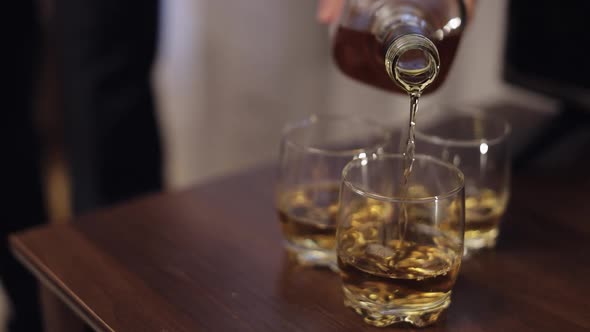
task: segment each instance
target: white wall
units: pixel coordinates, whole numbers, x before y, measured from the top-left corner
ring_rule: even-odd
[[[166,150],[168,184],[172,187],[184,186],[215,176],[276,159],[281,127],[285,122],[315,112],[362,113],[392,124],[401,124],[407,117],[408,97],[383,93],[343,77],[332,65],[326,29],[314,22],[315,1],[269,0],[220,0],[212,1],[177,0],[164,2],[160,57],[155,76],[160,103],[160,115]],[[502,82],[500,69],[503,49],[505,0],[481,0],[474,20],[467,31],[447,82],[436,94],[423,98],[422,106],[439,102],[476,103],[507,99],[541,110],[551,110],[552,104],[541,98],[507,86]],[[428,113],[421,113],[422,119],[428,118]]]

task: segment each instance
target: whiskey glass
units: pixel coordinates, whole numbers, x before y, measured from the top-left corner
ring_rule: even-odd
[[[416,135],[416,145],[418,151],[452,163],[462,171],[465,177],[465,212],[466,216],[465,235],[465,255],[476,252],[481,249],[494,247],[499,235],[501,219],[506,209],[510,194],[511,162],[508,139],[510,132],[510,125],[504,120],[491,114],[484,114],[480,110],[461,106],[445,105],[431,110],[425,109],[424,114],[428,113],[436,119],[429,125],[417,128]]]
[[[283,133],[280,149],[280,161],[276,189],[276,206],[284,238],[284,245],[292,259],[303,265],[330,267],[334,269],[336,264],[335,245],[336,220],[338,209],[338,200],[340,181],[343,167],[352,159],[380,152],[389,144],[390,135],[387,129],[367,119],[360,117],[333,115],[313,115],[299,122],[288,124]]]
[[[451,164],[426,155],[416,155],[410,175],[404,182],[404,156],[397,154],[381,154],[353,160],[343,169],[337,236],[337,256],[344,296],[344,303],[362,316],[366,323],[377,326],[384,326],[406,322],[420,327],[434,323],[450,303],[451,293],[457,277],[462,259],[464,227],[464,185],[462,172]]]

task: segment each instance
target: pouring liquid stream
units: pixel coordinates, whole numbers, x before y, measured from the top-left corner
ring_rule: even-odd
[[[435,61],[434,56],[439,57],[435,50],[435,54],[426,53],[421,50],[416,50],[412,49],[398,55],[398,59],[391,59],[394,66],[390,71],[392,81],[405,90],[409,94],[410,108],[410,112],[407,135],[405,138],[405,146],[402,147],[403,155],[403,168],[402,177],[400,180],[400,193],[401,197],[410,197],[410,180],[415,159],[415,152],[416,148],[415,139],[415,130],[417,122],[417,117],[419,101],[422,93],[430,84],[434,82],[439,71],[439,61]],[[404,255],[404,244],[406,240],[406,232],[410,221],[408,211],[408,203],[401,203],[398,215],[397,234],[397,244],[399,255]],[[386,241],[394,240],[393,227],[389,227],[389,231],[385,231]]]
[[[408,127],[408,135],[406,139],[405,148],[403,155],[403,179],[401,179],[401,192],[403,198],[409,195],[409,178],[411,175],[413,166],[415,159],[415,135],[416,117],[420,95],[420,92],[409,93],[410,97],[410,115]],[[408,222],[408,209],[405,203],[402,203],[398,223],[398,250],[403,248]]]

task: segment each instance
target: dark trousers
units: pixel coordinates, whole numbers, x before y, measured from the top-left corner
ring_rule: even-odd
[[[121,201],[142,193],[161,190],[161,154],[150,79],[155,54],[158,23],[158,0],[56,0],[54,25],[58,89],[65,119],[65,147],[73,186],[72,190],[75,213],[80,213]],[[4,49],[9,58],[1,64],[9,89],[5,90],[2,129],[0,133],[0,153],[3,153],[1,167],[5,193],[9,198],[3,210],[7,213],[0,222],[0,275],[13,305],[13,317],[9,331],[37,331],[41,329],[37,291],[37,286],[32,277],[14,259],[9,252],[6,238],[8,234],[42,223],[46,219],[42,194],[40,159],[41,146],[34,123],[39,65],[43,54],[37,0],[10,1],[5,9],[13,18]]]
[[[6,59],[1,62],[2,70],[2,100],[0,140],[0,148],[1,158],[0,167],[3,187],[2,216],[0,223],[0,276],[13,306],[14,313],[20,320],[19,324],[10,326],[9,331],[24,331],[28,328],[32,331],[39,330],[39,307],[36,302],[37,290],[33,277],[13,258],[8,248],[6,236],[10,233],[42,222],[45,218],[42,197],[40,158],[40,148],[33,124],[34,94],[35,74],[38,70],[40,32],[37,8],[32,1],[14,1],[6,3],[5,14],[10,26],[10,31],[2,29],[5,37],[2,50]]]
[[[63,75],[63,89],[66,124],[66,138],[74,186],[75,208],[78,212],[113,203],[141,193],[160,189],[161,156],[154,111],[154,103],[151,85],[151,72],[156,50],[158,19],[158,4],[156,0],[57,0],[56,15],[59,49],[58,56]]]

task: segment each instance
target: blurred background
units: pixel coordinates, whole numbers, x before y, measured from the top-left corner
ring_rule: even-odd
[[[407,120],[408,101],[406,96],[390,94],[356,82],[342,75],[332,63],[328,31],[315,20],[316,1],[255,0],[244,3],[226,0],[213,2],[182,0],[164,3],[163,25],[160,37],[161,48],[155,74],[159,103],[159,115],[164,136],[166,156],[166,183],[172,187],[183,186],[246,167],[274,160],[282,126],[287,122],[312,113],[332,112],[364,114],[395,126]],[[469,103],[482,105],[508,103],[538,112],[551,112],[556,105],[545,97],[527,90],[508,85],[503,78],[502,67],[506,26],[506,0],[479,2],[475,19],[467,31],[447,82],[437,93],[423,98],[423,105],[445,102]],[[425,111],[420,117],[428,117]]]
[[[29,202],[43,196],[41,204],[47,211],[29,216],[32,221],[14,224],[8,231],[15,231],[47,219],[63,222],[71,215],[118,202],[150,191],[175,190],[200,183],[222,175],[273,162],[277,159],[281,129],[286,123],[313,113],[363,114],[395,128],[407,122],[408,96],[385,93],[351,80],[340,73],[331,60],[329,30],[316,22],[316,1],[270,0],[163,1],[153,10],[159,21],[155,41],[156,45],[152,68],[150,77],[154,88],[155,122],[160,134],[162,166],[144,174],[154,174],[160,171],[163,176],[151,185],[100,198],[92,194],[95,183],[72,184],[72,179],[84,177],[71,170],[73,165],[85,164],[87,171],[100,166],[90,163],[96,156],[69,158],[69,152],[79,153],[74,136],[68,130],[68,93],[79,88],[75,75],[61,74],[64,68],[74,73],[85,71],[83,64],[69,61],[79,50],[66,48],[59,37],[78,38],[76,31],[61,21],[59,3],[73,5],[75,0],[37,3],[19,10],[35,10],[38,21],[20,23],[26,28],[29,23],[40,31],[40,35],[31,34],[30,43],[39,42],[43,47],[24,47],[36,65],[23,74],[15,71],[15,77],[34,75],[35,93],[14,98],[28,98],[34,115],[30,120],[41,144],[31,144],[39,153],[39,171],[43,191],[38,193],[23,188],[14,205],[22,219],[23,206],[35,210]],[[423,98],[419,121],[428,122],[428,106],[444,102],[475,105],[508,117],[516,113],[521,114],[519,122],[513,122],[513,146],[516,153],[525,147],[563,108],[556,91],[546,91],[552,85],[526,83],[530,76],[523,75],[506,64],[507,45],[520,45],[521,39],[510,40],[509,19],[518,9],[508,12],[509,0],[479,1],[473,22],[468,27],[446,83],[436,93]],[[157,142],[142,139],[142,128],[149,126],[128,118],[121,137],[133,137],[130,144],[122,146],[114,158],[123,158],[149,150],[160,151]],[[0,332],[9,307],[5,298],[0,295]],[[96,179],[99,183],[124,181],[128,176],[114,168],[118,177]],[[81,101],[76,105],[94,105],[102,103],[101,98],[89,101]],[[563,157],[545,158],[545,165],[551,166]],[[550,29],[563,23],[557,20],[542,23]],[[84,133],[95,130],[90,126],[76,129]],[[87,125],[94,120],[77,113]],[[0,277],[11,269],[12,265],[4,265]],[[538,8],[548,5],[550,1],[537,1]],[[28,145],[17,145],[16,152],[28,149]],[[4,140],[15,140],[9,130]],[[17,176],[15,188],[24,187]],[[127,30],[115,30],[114,34],[125,34]],[[131,18],[137,30],[143,27]],[[94,50],[84,43],[88,54]],[[134,173],[143,173],[140,166]],[[579,94],[587,92],[587,85]]]

